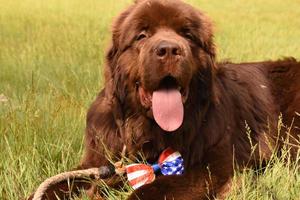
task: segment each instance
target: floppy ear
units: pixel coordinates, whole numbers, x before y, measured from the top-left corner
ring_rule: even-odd
[[[116,64],[116,61],[119,55],[117,54],[119,53],[121,30],[120,28],[132,9],[132,7],[129,8],[118,16],[116,20],[113,22],[112,31],[112,38],[111,45],[108,50],[106,54],[107,67],[112,68],[114,68]]]
[[[121,40],[122,28],[124,22],[134,7],[134,5],[133,5],[119,15],[113,23],[112,30],[112,37],[111,44],[106,54],[106,63],[104,72],[105,74],[105,80],[106,96],[112,98],[114,103],[112,104],[120,104],[120,105],[124,102],[126,95],[126,89],[124,83],[126,81],[122,74],[118,65],[118,61],[120,56],[122,52],[121,46],[122,42]]]
[[[194,77],[195,84],[198,92],[198,97],[201,97],[204,102],[209,98],[214,99],[216,98],[215,90],[213,89],[214,85],[214,81],[217,67],[215,59],[216,57],[216,48],[214,43],[213,30],[213,25],[210,19],[206,15],[201,12],[197,12],[197,16],[193,16],[201,23],[197,24],[198,32],[196,34],[197,40],[200,44],[201,48],[205,53],[204,57],[202,59],[202,64],[203,65],[199,67],[197,72]]]
[[[206,53],[210,55],[211,58],[214,62],[216,55],[216,48],[214,42],[213,28],[213,24],[209,17],[208,17],[204,14],[201,11],[200,13],[199,11],[198,16],[200,19],[200,25],[198,35],[199,40],[200,38],[202,48],[203,48]]]

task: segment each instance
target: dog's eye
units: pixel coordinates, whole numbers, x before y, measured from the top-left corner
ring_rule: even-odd
[[[146,31],[145,33],[144,31],[142,32],[138,35],[137,34],[136,40],[139,41],[147,37]]]
[[[191,32],[189,28],[183,28],[181,31],[182,36],[190,40],[194,40],[194,36]]]
[[[185,32],[184,35],[185,38],[192,40],[194,40],[194,35],[193,34],[189,32]]]

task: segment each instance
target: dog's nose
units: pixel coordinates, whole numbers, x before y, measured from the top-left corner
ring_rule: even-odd
[[[159,58],[163,58],[175,56],[181,56],[182,52],[182,51],[179,45],[174,42],[166,41],[161,41],[156,48],[156,54]]]

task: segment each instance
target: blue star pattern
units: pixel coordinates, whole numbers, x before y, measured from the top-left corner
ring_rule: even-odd
[[[161,168],[161,173],[164,175],[179,175],[183,174],[184,170],[183,162],[183,158],[181,157],[179,157],[174,160],[167,162],[162,163]]]

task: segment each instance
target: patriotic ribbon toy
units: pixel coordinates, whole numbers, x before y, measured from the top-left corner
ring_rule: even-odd
[[[159,173],[159,172],[163,175],[180,175],[184,173],[183,159],[181,155],[178,151],[175,151],[170,148],[165,149],[160,156],[157,164],[150,165],[144,164],[131,164],[126,166],[126,170],[127,176],[129,183],[133,188],[133,189],[137,189],[143,185],[148,184],[154,181],[155,179],[155,173]]]

